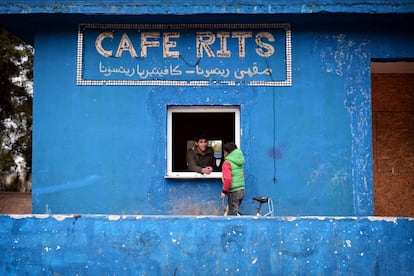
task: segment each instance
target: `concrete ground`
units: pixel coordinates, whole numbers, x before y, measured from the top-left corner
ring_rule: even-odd
[[[0,192],[0,214],[31,214],[32,212],[32,197],[31,193],[8,192]]]

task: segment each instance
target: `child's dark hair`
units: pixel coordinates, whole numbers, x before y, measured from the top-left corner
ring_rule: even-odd
[[[236,149],[237,149],[237,145],[235,143],[231,142],[226,142],[223,146],[223,150],[228,153],[230,153]]]

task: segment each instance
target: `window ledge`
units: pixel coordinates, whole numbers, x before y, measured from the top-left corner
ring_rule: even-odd
[[[163,178],[170,179],[221,179],[222,177],[222,173],[220,172],[214,172],[208,175],[207,174],[203,174],[192,172],[172,172],[168,174]]]

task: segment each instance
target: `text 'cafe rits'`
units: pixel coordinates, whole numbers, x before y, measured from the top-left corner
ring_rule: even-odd
[[[238,57],[246,57],[246,40],[250,39],[254,39],[255,45],[255,53],[260,57],[270,57],[275,53],[275,49],[273,45],[268,42],[275,42],[274,36],[268,32],[259,32],[253,36],[253,32],[246,31],[236,31],[232,32],[196,32],[195,41],[196,57],[199,58],[203,57],[205,52],[207,57],[211,58],[215,57],[222,58],[227,58],[231,57],[233,53],[228,48],[228,40],[236,40],[238,47]],[[162,47],[163,58],[178,58],[181,52],[175,49],[179,42],[180,32],[140,32],[140,45],[134,45],[131,40],[129,35],[125,32],[121,36],[119,43],[116,49],[109,49],[102,46],[105,39],[114,39],[114,33],[110,31],[106,31],[101,33],[97,36],[95,44],[97,52],[104,57],[113,57],[118,58],[122,56],[124,52],[128,52],[131,57],[135,58],[139,57],[145,59],[148,55],[148,49],[153,48]],[[219,47],[217,51],[213,51],[212,46]],[[139,49],[138,54],[136,49]]]

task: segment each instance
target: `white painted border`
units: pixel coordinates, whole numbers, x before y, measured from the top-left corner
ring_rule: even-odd
[[[167,29],[171,28],[178,29],[193,29],[208,28],[221,29],[225,28],[238,29],[259,29],[257,28],[281,29],[285,29],[286,73],[286,79],[283,81],[251,81],[247,82],[247,86],[292,86],[292,64],[291,29],[290,24],[285,23],[263,24],[95,24],[83,23],[78,25],[77,61],[76,85],[81,86],[210,86],[213,82],[200,80],[184,81],[162,80],[143,81],[135,80],[89,80],[83,79],[83,29],[109,29],[113,28],[118,29]],[[238,82],[233,80],[229,81],[218,81],[213,83],[231,86],[235,86]]]
[[[241,131],[240,124],[240,106],[168,106],[167,113],[167,170],[165,178],[185,179],[202,178],[221,178],[222,176],[221,172],[214,172],[209,175],[203,175],[198,173],[192,172],[173,172],[172,169],[172,113],[193,113],[208,113],[229,112],[233,112],[235,115],[235,142],[237,146],[241,147],[240,142]]]

